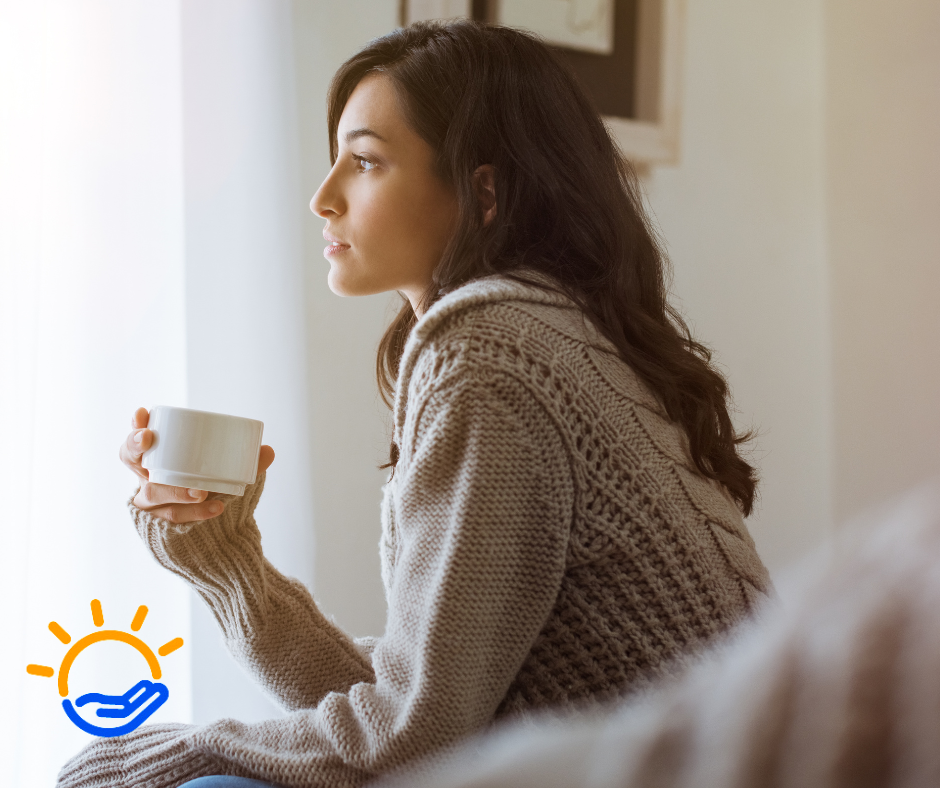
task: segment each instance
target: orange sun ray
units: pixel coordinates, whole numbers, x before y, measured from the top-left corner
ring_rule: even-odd
[[[71,637],[57,622],[53,621],[48,624],[49,629],[62,643],[67,644],[71,642]]]
[[[103,626],[104,620],[100,601],[96,599],[93,599],[90,604],[94,623],[97,627]]]
[[[144,622],[148,612],[148,608],[142,604],[138,609],[131,624],[132,631],[139,631]]]
[[[177,637],[161,646],[157,649],[160,656],[166,656],[181,647],[184,643],[182,638]]]
[[[44,677],[52,677],[54,674],[54,669],[51,667],[34,664],[30,664],[26,666],[27,674]]]

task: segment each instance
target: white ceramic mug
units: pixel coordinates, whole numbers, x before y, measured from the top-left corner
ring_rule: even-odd
[[[148,470],[150,482],[243,496],[247,484],[252,484],[256,480],[263,429],[262,421],[235,416],[169,406],[154,406],[150,411],[148,428],[153,434],[153,444],[142,456],[142,466]]]

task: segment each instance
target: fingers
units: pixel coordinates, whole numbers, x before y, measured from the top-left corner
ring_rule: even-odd
[[[152,509],[145,509],[152,515],[164,519],[175,524],[183,524],[193,522],[199,522],[211,519],[221,514],[221,509],[217,511],[211,507],[222,503],[218,501],[213,501],[209,504],[193,505],[176,504]]]
[[[134,500],[135,506],[154,515],[175,523],[185,523],[206,520],[216,516],[224,510],[224,502],[217,499],[208,499],[205,491],[194,490],[166,485],[154,484],[144,481]]]
[[[123,463],[129,467],[135,474],[144,479],[149,479],[149,472],[141,466],[141,459],[144,452],[152,445],[153,435],[151,431],[146,428],[149,422],[149,414],[146,409],[141,407],[136,410],[132,416],[131,422],[133,430],[119,449],[119,457]]]
[[[147,482],[142,484],[138,496],[145,505],[137,504],[139,508],[151,508],[167,504],[187,504],[200,503],[206,500],[208,494],[206,491],[168,485]]]
[[[128,457],[133,461],[139,461],[143,453],[151,446],[153,434],[149,429],[139,429],[130,433],[127,438],[125,443]]]
[[[139,429],[129,434],[119,451],[119,457],[124,464],[140,477],[145,480],[149,478],[149,471],[141,466],[142,454],[151,446],[153,438],[152,431],[145,429]]]
[[[262,445],[260,451],[259,455],[258,472],[261,473],[267,470],[273,462],[275,458],[275,453],[272,447],[267,445]]]

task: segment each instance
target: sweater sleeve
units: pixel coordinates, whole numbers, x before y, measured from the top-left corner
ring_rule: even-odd
[[[319,610],[305,585],[280,573],[264,557],[254,511],[262,493],[266,476],[262,474],[243,496],[226,496],[226,508],[219,517],[195,524],[175,525],[135,507],[132,498],[127,503],[138,533],[153,556],[164,567],[187,581],[213,612],[230,653],[281,706],[290,711],[315,706],[328,691],[345,691],[355,684],[373,678],[368,647],[362,647],[329,621]]]
[[[281,719],[248,725],[225,719],[205,726],[145,726],[127,736],[96,741],[67,763],[60,776],[60,787],[135,785],[166,788],[209,773],[248,776],[288,786],[355,786],[470,734],[490,722],[550,613],[562,581],[575,492],[565,445],[547,413],[518,381],[496,373],[458,376],[456,383],[427,387],[405,429],[403,455],[394,479],[395,566],[388,592],[389,611],[385,635],[374,644],[371,668],[358,649],[327,626],[309,599],[263,562],[251,518],[236,516],[237,502],[227,520],[196,526],[183,535],[166,524],[155,524],[159,538],[149,544],[161,561],[179,573],[180,558],[160,555],[169,541],[202,536],[228,558],[214,569],[189,567],[184,573],[212,607],[229,642],[266,642],[284,651],[254,650],[258,658],[281,667],[262,666],[261,676],[284,677],[292,670],[311,673],[310,698],[329,682],[320,662],[324,653],[334,656],[351,686],[326,693],[313,708],[300,708]],[[309,622],[315,634],[295,640],[291,622]]]

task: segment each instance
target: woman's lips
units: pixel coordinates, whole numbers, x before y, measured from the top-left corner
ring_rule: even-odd
[[[342,252],[350,248],[350,246],[346,244],[334,244],[330,243],[325,249],[324,252],[324,256],[331,256]]]

